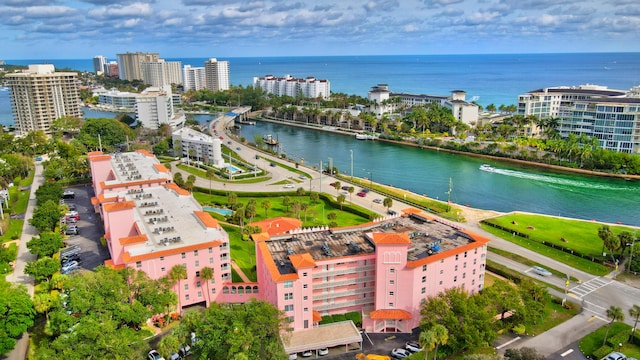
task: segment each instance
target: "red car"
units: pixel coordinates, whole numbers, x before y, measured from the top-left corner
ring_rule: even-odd
[[[220,140],[224,140],[224,137],[222,136],[219,137]]]
[[[363,197],[366,197],[366,193],[364,192],[359,192],[358,191],[357,196]]]

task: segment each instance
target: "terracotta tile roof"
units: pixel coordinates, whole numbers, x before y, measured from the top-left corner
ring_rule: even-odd
[[[166,187],[174,191],[178,194],[180,195],[187,196],[191,194],[188,191],[181,188],[176,184],[172,182],[171,183],[167,183],[163,185]]]
[[[148,150],[143,149],[139,149],[134,152],[140,153],[148,157],[153,157],[155,156],[147,151]]]
[[[88,156],[102,155],[104,153],[101,151],[90,151],[92,152],[88,152],[87,155]]]
[[[300,220],[292,218],[278,217],[279,218],[268,219],[252,223],[248,225],[255,226],[259,226],[263,232],[267,232],[272,236],[278,234],[282,234],[286,233],[291,230],[296,229],[301,227],[302,223]]]
[[[117,270],[125,268],[127,266],[124,264],[116,265],[114,264],[112,259],[107,259],[109,260],[105,260],[104,265],[109,268],[111,268]]]
[[[401,210],[403,213],[408,214],[415,214],[422,213],[422,210],[415,208],[408,208]]]
[[[121,202],[111,203],[107,203],[103,205],[103,210],[106,212],[117,211],[127,209],[131,209],[136,207],[134,201],[123,201]]]
[[[295,254],[288,256],[291,261],[294,268],[298,269],[305,268],[314,267],[316,264],[314,260],[309,253],[305,253],[301,254]]]
[[[375,310],[370,313],[370,318],[376,320],[399,320],[412,319],[412,314],[404,310],[396,309],[383,309],[381,310]]]
[[[393,245],[400,245],[404,244],[408,245],[412,243],[407,233],[373,233],[373,240],[376,245],[386,245],[384,244]]]
[[[262,255],[265,264],[274,282],[280,282],[288,280],[297,280],[298,278],[297,274],[293,273],[289,274],[280,274],[277,266],[274,261],[272,256],[265,242],[258,242],[257,244],[258,250]]]
[[[491,240],[487,238],[474,233],[467,230],[460,230],[460,232],[464,233],[470,236],[474,241],[470,243],[460,246],[450,250],[437,253],[421,259],[415,261],[411,261],[407,262],[407,268],[414,268],[419,267],[426,264],[433,263],[452,256],[452,255],[464,253],[466,251],[470,251],[474,249],[479,248],[487,244]]]
[[[322,317],[319,311],[315,310],[313,310],[312,313],[313,318],[313,322],[320,322],[322,319]]]
[[[111,202],[117,201],[118,197],[117,195],[110,197],[107,198],[104,194],[100,194],[96,196],[98,197],[92,197],[91,202],[93,203],[92,204],[96,205],[100,203]],[[94,198],[96,202],[94,204]]]
[[[161,164],[153,164],[153,167],[159,172],[163,172],[168,173],[170,172],[168,168],[165,165]]]
[[[270,237],[269,233],[265,232],[261,232],[263,233],[252,234],[251,237],[252,238],[254,242],[265,241],[269,240],[270,238]]]
[[[188,246],[180,247],[152,252],[135,256],[130,255],[129,251],[125,251],[122,255],[123,263],[132,263],[138,261],[147,260],[157,258],[164,256],[179,254],[183,252],[205,249],[209,247],[215,246],[219,246],[223,243],[219,240],[215,240],[207,242],[201,243]]]
[[[91,162],[92,161],[106,161],[111,159],[111,156],[109,155],[94,155],[92,156],[88,156],[88,160]]]
[[[205,227],[210,228],[219,228],[219,224],[217,220],[212,217],[208,212],[202,211],[193,211],[196,216]]]
[[[124,237],[119,239],[119,243],[122,245],[127,245],[146,242],[149,238],[144,234],[140,234],[142,235],[137,235],[128,237]]]

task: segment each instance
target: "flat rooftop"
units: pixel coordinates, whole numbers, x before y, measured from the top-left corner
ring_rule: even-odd
[[[281,275],[295,273],[295,269],[289,259],[289,255],[309,253],[314,260],[319,261],[340,257],[371,254],[375,252],[375,245],[372,239],[372,233],[407,233],[411,241],[407,257],[407,261],[415,261],[471,243],[476,241],[469,236],[448,225],[430,220],[418,214],[411,215],[384,220],[366,227],[328,230],[299,234],[269,239],[266,244]]]
[[[160,172],[155,165],[160,165],[160,162],[153,156],[148,156],[140,152],[127,152],[125,153],[116,153],[111,156],[111,168],[115,176],[114,180],[105,181],[106,185],[118,184],[123,183],[140,180],[146,180],[171,177],[169,173]]]
[[[179,248],[216,240],[226,240],[226,233],[220,229],[207,227],[199,220],[194,211],[202,211],[201,207],[192,196],[179,195],[173,190],[163,186],[145,188],[143,189],[132,189],[118,194],[136,203],[134,211],[134,219],[140,231],[149,237],[147,242],[129,245],[127,249],[131,256],[136,256],[173,248]]]

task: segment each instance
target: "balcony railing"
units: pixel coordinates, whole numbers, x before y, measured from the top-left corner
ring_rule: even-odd
[[[336,302],[328,304],[321,304],[323,305],[314,306],[314,309],[318,311],[324,311],[353,306],[367,304],[373,306],[374,302],[374,298],[363,298],[365,299],[360,299],[345,301]]]
[[[330,281],[314,283],[311,285],[314,290],[320,289],[324,289],[328,288],[337,287],[353,284],[360,284],[375,281],[375,276],[368,276],[364,277],[352,278],[340,281]]]
[[[353,274],[362,272],[367,271],[371,271],[375,270],[375,265],[368,266],[364,266],[344,269],[332,270],[323,270],[317,273],[313,273],[313,278],[320,278],[328,276],[344,275],[349,274]]]
[[[363,293],[371,293],[375,291],[373,288],[357,288],[355,289],[347,289],[342,291],[332,292],[321,293],[313,295],[313,301],[320,300],[350,296]]]

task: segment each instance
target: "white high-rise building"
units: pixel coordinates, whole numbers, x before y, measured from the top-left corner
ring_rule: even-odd
[[[178,84],[182,84],[181,62],[178,61],[174,62],[166,62],[162,59],[158,59],[158,61],[146,62],[141,62],[142,76],[143,82],[152,86],[161,87],[165,85]]]
[[[78,87],[78,74],[74,72],[55,72],[54,66],[50,64],[29,65],[29,69],[21,73],[15,73],[4,75],[7,83],[11,90],[11,101],[13,109],[14,120],[18,134],[22,135],[32,131],[41,130],[47,134],[51,134],[51,126],[54,120],[64,116],[82,117]]]
[[[271,75],[267,75],[264,77],[253,77],[253,86],[261,89],[268,93],[280,96],[285,95],[296,97],[300,95],[311,98],[317,98],[319,97],[326,98],[330,97],[330,82],[327,80],[321,80],[313,77],[301,78],[296,78],[288,74],[281,78],[278,78]]]
[[[198,90],[206,88],[206,73],[204,67],[192,67],[189,65],[184,65],[183,70],[183,85],[184,91],[194,90]]]
[[[122,80],[126,80],[130,81],[135,80],[143,80],[141,64],[143,62],[154,62],[159,60],[159,53],[144,53],[140,52],[132,53],[128,52],[123,54],[117,54],[117,61],[119,65],[119,78]]]
[[[215,58],[211,58],[205,62],[206,84],[206,88],[213,91],[229,90],[229,65],[228,61],[219,61]]]
[[[178,113],[174,112],[171,87],[169,84],[162,87],[150,87],[144,90],[141,94],[136,97],[136,119],[144,128],[151,129],[158,129],[161,125],[166,124],[170,125],[174,129],[184,126],[185,117],[184,113]]]
[[[93,58],[94,71],[96,75],[100,75],[106,73],[106,67],[107,61],[106,57],[99,55]]]
[[[174,149],[178,149],[179,153],[174,154],[181,157],[187,157],[194,161],[201,161],[219,168],[223,167],[225,163],[223,159],[221,148],[221,140],[210,136],[187,127],[176,130],[172,134],[172,140],[174,145]]]

